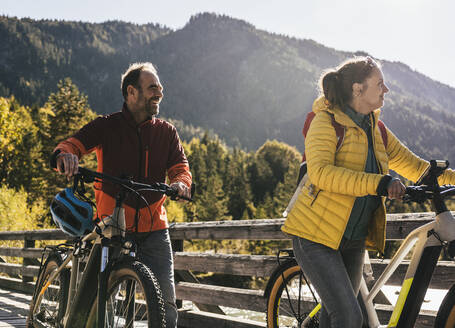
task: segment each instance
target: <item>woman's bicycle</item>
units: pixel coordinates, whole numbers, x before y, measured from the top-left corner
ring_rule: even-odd
[[[140,195],[144,192],[156,192],[168,195],[174,200],[177,196],[177,191],[164,183],[146,184],[139,183],[126,179],[121,179],[80,167],[78,174],[74,176],[72,192],[78,192],[82,198],[85,191],[84,183],[99,181],[116,184],[120,188],[116,198],[116,206],[112,215],[97,222],[95,229],[69,243],[45,247],[27,321],[27,327],[63,327],[67,328],[90,327],[147,327],[160,328],[165,327],[164,304],[159,285],[151,270],[136,258],[136,245],[134,240],[125,233],[125,219],[123,203],[130,193]],[[66,224],[80,229],[80,222],[75,221],[70,214],[60,213]],[[83,211],[80,204],[69,199],[78,210]]]
[[[450,164],[446,161],[436,161],[432,160],[428,169],[417,182],[415,186],[407,187],[404,201],[420,203],[430,199],[436,216],[433,221],[415,229],[406,238],[395,255],[369,291],[366,282],[362,279],[360,290],[360,296],[364,306],[367,317],[368,327],[413,327],[416,321],[433,273],[442,250],[446,250],[451,258],[455,257],[455,219],[445,205],[445,198],[455,195],[455,185],[439,186],[437,179]],[[278,253],[278,266],[270,278],[264,294],[267,299],[267,328],[295,327],[319,327],[318,317],[321,306],[316,293],[298,265],[291,250],[285,250]],[[413,248],[412,257],[397,301],[393,309],[388,325],[381,325],[373,303],[374,299],[405,257]],[[453,285],[446,295],[438,311],[434,326],[444,328],[455,328],[455,285]]]

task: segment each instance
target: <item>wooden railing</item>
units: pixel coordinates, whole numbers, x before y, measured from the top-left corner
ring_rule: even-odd
[[[224,327],[265,327],[265,323],[226,316],[219,306],[229,307],[265,313],[266,301],[261,290],[215,286],[199,283],[192,272],[210,272],[241,276],[269,277],[277,265],[275,256],[201,253],[184,252],[183,240],[278,240],[289,239],[280,229],[284,219],[265,219],[267,220],[219,221],[175,224],[170,230],[174,246],[176,275],[180,281],[176,286],[177,299],[192,301],[200,311],[193,310],[179,311],[179,327],[202,327],[220,324]],[[0,273],[6,274],[0,280],[0,287],[14,289],[29,293],[33,291],[33,277],[37,275],[42,249],[34,248],[36,240],[63,240],[68,237],[59,230],[41,230],[35,231],[0,232],[0,240],[24,240],[24,248],[0,248],[0,257],[19,257],[24,259],[22,264],[0,263]],[[387,218],[387,240],[401,240],[411,231],[417,227],[430,221],[431,217],[430,213],[419,213],[415,214],[390,214]],[[451,262],[439,261],[429,287],[448,290],[455,282],[455,265]],[[421,311],[416,327],[432,327],[437,311]],[[387,284],[393,285],[401,285],[408,263],[402,263]],[[386,322],[391,314],[392,305],[376,305],[382,322]],[[378,277],[389,261],[385,260],[371,260],[374,276]]]

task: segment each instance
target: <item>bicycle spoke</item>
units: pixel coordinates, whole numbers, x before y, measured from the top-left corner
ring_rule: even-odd
[[[120,327],[130,328],[137,327],[148,327],[148,320],[147,311],[144,305],[145,301],[142,288],[132,279],[120,281],[116,288],[115,286],[111,291],[108,300],[106,318],[106,323],[110,323],[107,327],[111,327],[115,328]]]
[[[307,284],[306,280],[300,272],[298,272],[284,280],[285,282],[280,298],[279,305],[277,309],[278,319],[278,324],[280,328],[287,327],[301,327],[303,321],[311,310],[316,305],[313,300],[311,288]]]

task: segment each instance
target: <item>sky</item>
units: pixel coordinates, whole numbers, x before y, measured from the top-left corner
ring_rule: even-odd
[[[88,22],[101,22],[114,19],[142,24],[149,23],[158,23],[174,29],[182,28],[188,21],[192,15],[203,12],[223,14],[246,21],[263,30],[304,39],[312,39],[326,46],[345,51],[364,51],[381,60],[398,61],[405,63],[415,70],[445,84],[455,87],[455,0],[449,0],[267,0],[167,0],[163,1],[143,0],[79,0],[75,1],[59,0],[0,0],[0,13],[9,16],[83,21]]]

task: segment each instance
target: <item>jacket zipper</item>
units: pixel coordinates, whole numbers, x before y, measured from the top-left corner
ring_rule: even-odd
[[[141,129],[137,127],[137,134],[139,143],[139,162],[138,173],[139,181],[142,182],[142,146],[141,133]],[[140,232],[138,231],[139,213],[140,203],[140,199],[141,198],[137,197],[136,205],[135,222],[135,233]]]
[[[377,156],[375,147],[376,145],[376,140],[374,131],[375,123],[374,116],[371,116],[371,122],[372,120],[371,129],[373,144],[373,151],[375,158],[376,163],[380,174],[383,174],[383,170],[382,167],[379,162]]]
[[[319,194],[322,190],[320,189],[316,194],[311,203],[310,206],[313,206],[313,204],[317,198]]]
[[[145,160],[144,177],[147,178],[148,176],[149,159],[149,149],[147,144],[145,147]]]

